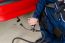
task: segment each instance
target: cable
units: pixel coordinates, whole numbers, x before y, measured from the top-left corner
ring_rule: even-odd
[[[19,39],[29,43],[41,43],[45,39],[45,35],[44,35],[44,39],[42,39],[41,41],[38,42],[36,42],[37,40],[35,42],[32,42],[25,39],[24,39],[20,37],[15,37],[12,41],[12,43],[14,43],[14,42],[17,39]],[[31,26],[32,27],[32,29],[27,29],[22,23],[20,23],[20,26],[22,26],[25,29],[30,31],[33,31],[33,32],[43,32],[41,30],[37,30],[35,29],[35,25]],[[16,21],[19,22],[20,20],[19,17],[17,17],[18,20]],[[44,33],[43,33],[44,34]]]
[[[15,40],[18,39],[25,41],[29,43],[35,43],[30,41],[29,41],[25,39],[19,37],[15,37],[12,41],[12,43],[14,43]]]
[[[32,42],[27,40],[20,37],[15,37],[12,41],[12,43],[14,43],[14,42],[16,39],[19,39],[28,42],[28,43],[41,43],[45,39],[45,35],[44,35],[44,39],[41,40],[41,41],[37,42],[35,41],[35,42]],[[35,25],[34,26],[32,26],[32,29],[27,29],[26,27],[23,26],[22,22],[20,25],[23,27],[24,29],[29,30],[34,32],[43,32],[41,30],[37,30],[35,29]],[[43,33],[44,34],[44,33]]]
[[[27,29],[21,22],[20,24],[24,29],[35,32],[41,32],[41,30],[37,30],[35,29],[35,25],[31,27],[33,28],[31,29]]]
[[[18,39],[21,40],[22,40],[29,43],[41,43],[44,42],[45,36],[45,34],[43,32],[44,36],[44,40],[43,38],[39,41],[37,40],[34,42],[29,41],[20,37],[15,37],[12,41],[12,43],[16,42],[14,41]],[[38,41],[39,42],[37,42],[37,41]]]

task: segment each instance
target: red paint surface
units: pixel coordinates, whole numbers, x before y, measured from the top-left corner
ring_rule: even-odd
[[[0,22],[6,21],[14,18],[18,16],[21,16],[30,12],[34,11],[36,7],[37,0],[20,0],[20,1],[8,3],[9,4],[0,5]]]

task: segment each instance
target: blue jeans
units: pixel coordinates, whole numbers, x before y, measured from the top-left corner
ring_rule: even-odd
[[[65,43],[64,40],[65,42],[65,39],[60,39],[62,38],[58,39],[52,34],[48,32],[43,28],[45,27],[40,27],[42,32],[41,31],[42,37],[43,40],[44,38],[43,42],[51,43]],[[65,38],[65,37],[61,36],[63,38]]]
[[[40,28],[42,36],[42,39],[43,37],[44,41],[47,41],[49,43],[65,43],[65,35],[62,34],[60,38],[58,40],[53,34],[54,27],[61,27],[59,24],[59,22],[56,22],[53,17],[52,15],[55,13],[55,9],[53,8],[47,8],[45,13],[46,13],[45,17],[42,17],[42,23],[40,24]],[[47,27],[44,25],[47,24]],[[45,30],[45,28],[46,28],[46,29]],[[63,30],[63,29],[62,28],[62,30]]]

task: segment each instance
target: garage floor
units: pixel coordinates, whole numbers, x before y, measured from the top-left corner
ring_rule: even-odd
[[[21,21],[17,23],[16,20],[17,22],[17,18],[12,19],[4,22],[0,22],[0,43],[12,43],[12,39],[16,37],[21,37],[25,39],[30,41],[35,42],[35,40],[36,40],[41,37],[42,37],[40,32],[34,32],[27,30],[20,26],[20,23],[22,23],[26,28],[31,29],[31,25],[30,27],[27,22],[27,18],[32,17],[30,16],[34,13],[30,13],[30,14],[25,15],[21,17],[18,17],[22,20]],[[24,42],[23,40],[18,40],[14,43],[26,43],[28,42]],[[39,25],[38,25],[34,28],[39,29]]]

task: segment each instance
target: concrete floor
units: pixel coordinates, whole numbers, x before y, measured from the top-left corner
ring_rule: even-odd
[[[32,27],[30,26],[29,26],[27,22],[27,18],[32,17],[30,16],[34,13],[30,13],[30,14],[25,15],[19,18],[22,20],[18,23],[16,21],[18,20],[15,18],[4,22],[0,22],[0,43],[12,43],[12,39],[16,37],[21,37],[25,39],[33,42],[37,40],[38,38],[42,37],[40,32],[33,32],[25,29],[18,24],[23,23],[26,28],[30,29]],[[23,41],[21,41],[23,40],[17,40],[19,41],[14,43],[28,43]],[[38,26],[37,24],[36,29],[39,29],[39,25]]]

